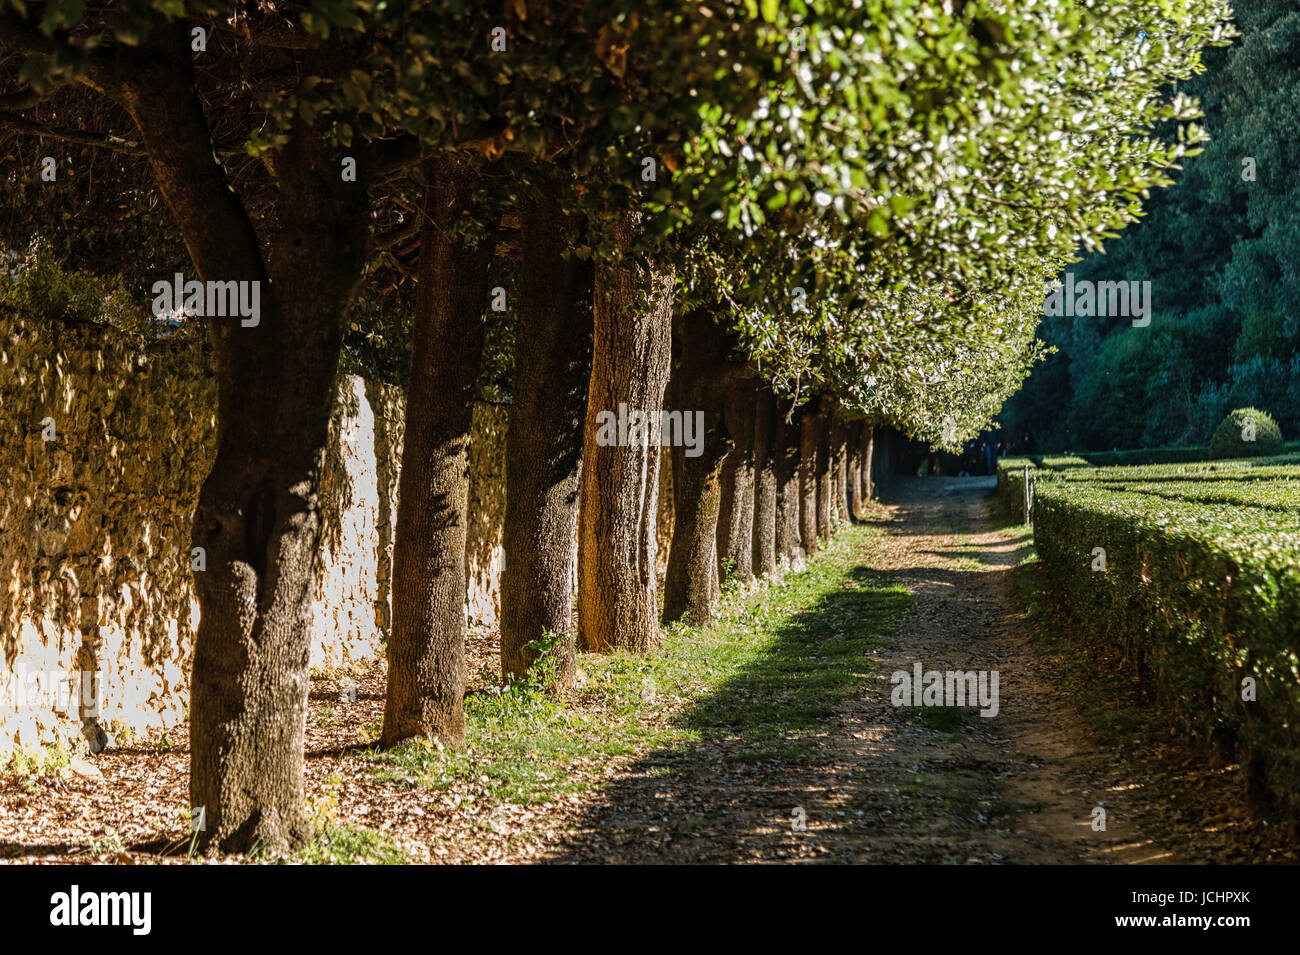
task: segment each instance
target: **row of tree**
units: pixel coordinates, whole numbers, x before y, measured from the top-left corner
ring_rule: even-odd
[[[863,496],[862,437],[882,421],[949,448],[985,425],[1040,353],[1033,339],[1045,284],[1081,243],[1094,246],[1135,217],[1140,199],[1199,138],[1195,102],[1158,91],[1199,68],[1199,49],[1232,36],[1222,0],[1172,0],[1156,12],[1137,0],[1019,6],[959,0],[844,5],[836,0],[474,4],[315,0],[299,4],[56,0],[9,4],[0,14],[0,128],[9,168],[0,237],[12,255],[38,249],[141,295],[153,279],[189,265],[202,280],[261,282],[259,325],[207,320],[219,390],[219,450],[194,512],[193,541],[208,553],[195,585],[202,612],[192,668],[191,797],[220,848],[285,850],[310,836],[302,795],[310,571],[320,539],[318,480],[340,358],[378,355],[409,372],[394,556],[384,746],[421,734],[454,744],[463,736],[466,461],[471,409],[495,306],[507,301],[513,329],[501,658],[507,677],[530,666],[545,633],[568,635],[547,649],[568,672],[574,648],[653,650],[659,639],[654,547],[660,446],[599,440],[602,413],[705,412],[703,454],[674,451],[675,522],[662,615],[701,622],[709,618],[718,564],[746,576],[814,543]],[[48,154],[61,171],[54,183],[32,172]],[[574,531],[578,537],[576,631],[571,583]],[[1184,130],[1173,142],[1152,133],[1167,122]]]

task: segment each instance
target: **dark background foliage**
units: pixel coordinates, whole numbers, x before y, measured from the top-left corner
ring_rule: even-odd
[[[1069,267],[1077,279],[1151,281],[1155,315],[1149,327],[1133,327],[1127,319],[1044,318],[1038,335],[1059,351],[1035,369],[1022,390],[1008,402],[1000,418],[1014,450],[1024,449],[1027,437],[1038,450],[1094,450],[1206,443],[1215,426],[1232,407],[1254,406],[1273,414],[1287,440],[1300,434],[1300,193],[1295,173],[1300,163],[1300,11],[1288,0],[1242,0],[1234,4],[1241,38],[1229,48],[1209,48],[1203,53],[1208,70],[1181,86],[1202,101],[1211,141],[1201,154],[1186,161],[1174,187],[1153,192],[1144,218],[1106,248]],[[1255,160],[1255,181],[1242,178],[1247,158]]]

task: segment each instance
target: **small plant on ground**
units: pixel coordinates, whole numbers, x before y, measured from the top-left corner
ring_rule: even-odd
[[[105,827],[105,837],[102,841],[97,839],[92,839],[90,843],[91,854],[95,856],[114,855],[125,852],[126,848],[118,831],[111,827]]]
[[[404,852],[391,840],[379,833],[360,827],[338,822],[338,807],[336,797],[331,792],[312,801],[309,808],[316,831],[315,838],[296,854],[293,861],[311,864],[405,864],[408,860]]]

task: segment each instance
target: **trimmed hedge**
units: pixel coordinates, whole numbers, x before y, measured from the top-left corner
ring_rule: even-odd
[[[1041,458],[1019,457],[1006,457],[998,460],[996,468],[997,480],[997,496],[1001,505],[1012,518],[1021,522],[1025,520],[1023,504],[1023,486],[1024,468],[1027,464],[1032,472],[1036,472]]]
[[[1005,510],[1016,520],[1024,523],[1024,468],[1028,464],[1032,478],[1035,482],[1056,472],[1079,468],[1091,468],[1090,462],[1081,456],[1065,455],[1009,457],[999,459],[997,465],[997,495]]]
[[[1208,460],[1210,456],[1208,446],[1189,446],[1188,447],[1143,449],[1107,452],[1086,453],[1081,455],[1094,466],[1129,466],[1196,462]]]
[[[1056,598],[1089,629],[1085,638],[1099,657],[1110,653],[1140,672],[1170,729],[1213,745],[1242,762],[1253,802],[1281,811],[1294,826],[1300,823],[1300,466],[1285,466],[1292,455],[1267,461],[1113,469],[1037,470],[1033,517],[1035,546]],[[1256,702],[1242,701],[1242,680],[1255,679]],[[1093,571],[1096,547],[1105,548],[1105,571]]]
[[[1300,446],[1293,450],[1266,458],[1207,460],[1197,459],[1192,463],[1177,465],[1153,463],[1115,467],[1095,467],[1082,455],[1062,455],[1008,457],[1000,459],[997,466],[998,498],[1013,520],[1025,522],[1023,485],[1025,464],[1029,466],[1035,486],[1046,480],[1105,481],[1114,488],[1142,482],[1177,480],[1181,485],[1194,480],[1260,480],[1291,476],[1291,470],[1286,465],[1300,463]]]

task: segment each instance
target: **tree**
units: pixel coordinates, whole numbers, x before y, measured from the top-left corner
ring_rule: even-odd
[[[522,248],[514,356],[514,373],[506,472],[505,562],[501,584],[502,675],[507,679],[522,676],[536,660],[547,632],[559,640],[553,651],[558,685],[570,686],[576,671],[572,587],[582,445],[579,429],[587,418],[587,391],[591,370],[592,266],[564,253],[579,225],[563,214],[558,200],[545,193],[521,196],[519,208]]]
[[[1085,317],[1045,319],[1040,335],[1060,353],[1036,369],[1004,413],[1004,422],[1014,439],[1032,434],[1039,449],[1103,450],[1113,447],[1208,442],[1215,424],[1233,407],[1258,403],[1277,414],[1285,430],[1300,428],[1300,411],[1282,385],[1300,364],[1295,315],[1300,298],[1289,262],[1297,208],[1289,171],[1297,159],[1294,139],[1278,118],[1294,112],[1298,88],[1294,78],[1296,12],[1293,5],[1275,0],[1248,0],[1233,5],[1242,38],[1230,47],[1206,50],[1205,72],[1178,83],[1178,89],[1203,101],[1209,141],[1201,154],[1188,158],[1172,187],[1151,196],[1142,221],[1108,244],[1105,255],[1091,254],[1069,268],[1080,282],[1122,278],[1150,280],[1155,306],[1151,325],[1135,328],[1128,322]],[[1141,404],[1143,415],[1120,418],[1106,413],[1124,400]],[[1177,129],[1161,131],[1172,142]]]
[[[862,471],[863,465],[863,448],[862,429],[866,426],[862,420],[858,419],[849,424],[845,440],[847,457],[846,476],[846,491],[848,498],[848,513],[853,520],[863,520],[866,514],[865,505],[869,498],[863,494],[864,487]]]
[[[624,265],[597,270],[594,298],[594,346],[583,455],[585,467],[580,504],[578,642],[582,649],[606,651],[620,647],[644,653],[659,647],[655,535],[660,447],[647,433],[658,416],[669,376],[671,340],[672,278],[646,270],[634,272]],[[602,412],[617,411],[636,414],[641,427],[627,446],[607,441]],[[625,223],[617,239],[625,254],[630,251],[632,224]]]
[[[1163,14],[1157,39],[1148,8],[1119,0],[1104,4],[992,12],[958,5],[951,20],[932,16],[907,28],[918,40],[919,62],[900,67],[909,54],[893,47],[873,58],[841,49],[834,28],[814,19],[808,53],[800,62],[808,93],[793,95],[803,127],[801,147],[820,156],[832,131],[844,156],[812,198],[833,213],[815,225],[783,230],[785,207],[804,193],[788,183],[789,167],[754,149],[752,193],[769,196],[767,230],[780,235],[781,251],[766,257],[762,283],[742,272],[724,291],[733,302],[743,345],[781,393],[824,390],[840,399],[848,413],[875,416],[948,448],[985,426],[1042,352],[1032,341],[1045,285],[1081,243],[1093,249],[1135,218],[1145,190],[1169,182],[1166,172],[1204,137],[1195,125],[1196,105],[1183,95],[1161,96],[1161,86],[1199,70],[1199,49],[1207,43],[1225,43],[1233,34],[1222,3],[1187,4]],[[885,96],[876,70],[916,73]],[[821,81],[845,90],[870,77],[869,96],[825,95]],[[881,9],[895,30],[907,13]],[[1164,140],[1156,130],[1178,125],[1178,137]],[[848,101],[880,103],[875,110],[858,110]]]
[[[201,615],[192,676],[191,800],[204,814],[203,840],[231,851],[259,844],[273,854],[289,850],[311,834],[303,801],[302,745],[306,710],[310,576],[320,538],[318,484],[347,311],[359,289],[371,249],[372,191],[382,188],[394,172],[419,160],[421,136],[449,138],[450,122],[430,133],[431,111],[407,107],[429,99],[422,76],[434,57],[417,31],[404,30],[399,11],[362,4],[363,21],[349,3],[306,3],[292,19],[234,4],[206,6],[191,20],[181,4],[130,1],[109,8],[66,2],[45,3],[39,20],[25,4],[11,4],[0,19],[0,39],[11,52],[6,84],[19,84],[18,110],[36,114],[31,133],[140,150],[200,282],[241,283],[261,291],[258,315],[207,318],[219,390],[219,448],[194,516],[193,541],[206,552],[206,570],[195,579]],[[105,109],[126,115],[136,131],[122,142],[86,129]],[[473,116],[461,115],[460,129],[476,132]]]
[[[804,554],[800,523],[800,457],[801,413],[789,401],[776,399],[773,432],[774,475],[776,495],[775,508],[776,512],[775,543],[778,560],[788,567],[799,562]]]
[[[776,400],[770,389],[760,384],[756,397],[753,449],[754,473],[754,494],[752,540],[752,564],[754,576],[764,578],[774,575],[777,570],[777,478],[773,445],[776,413]]]
[[[380,744],[388,746],[414,736],[437,738],[449,745],[460,745],[464,735],[464,634],[466,509],[468,493],[468,436],[484,338],[483,314],[487,301],[494,244],[491,236],[458,234],[457,227],[472,209],[476,174],[467,160],[453,155],[429,161],[418,283],[393,555],[393,627],[388,643],[389,682]]]
[[[754,448],[756,397],[755,383],[751,375],[734,376],[727,388],[724,414],[728,434],[732,436],[732,446],[724,462],[721,485],[721,504],[718,516],[717,537],[717,559],[721,581],[732,579],[745,583],[753,579],[752,544],[753,540],[755,479]]]
[[[674,369],[672,377],[672,405],[684,415],[697,408],[702,414],[704,427],[698,454],[688,454],[686,446],[673,446],[674,528],[665,583],[663,619],[667,624],[678,620],[701,626],[709,621],[716,596],[713,585],[717,577],[717,552],[715,532],[719,521],[724,463],[736,443],[725,421],[725,401],[730,382],[737,376],[737,365],[726,362],[734,344],[712,314],[702,309],[679,313],[674,320]]]
[[[816,534],[823,541],[829,542],[834,537],[834,484],[832,476],[833,460],[834,406],[831,398],[827,396],[822,400],[817,417],[816,436],[817,440],[812,460]]]
[[[824,420],[818,409],[807,409],[801,417],[800,428],[799,488],[800,542],[805,554],[812,555],[819,549],[819,529],[825,527],[818,504],[825,501],[825,495],[819,495],[819,466],[824,457],[821,452],[825,427]]]

